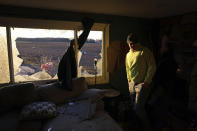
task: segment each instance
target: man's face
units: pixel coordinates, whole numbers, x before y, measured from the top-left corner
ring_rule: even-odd
[[[131,49],[135,50],[136,46],[136,43],[134,43],[131,41],[127,41],[128,44],[130,49]]]

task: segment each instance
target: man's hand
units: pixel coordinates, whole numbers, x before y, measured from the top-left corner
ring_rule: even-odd
[[[130,93],[133,93],[134,91],[134,83],[131,82],[131,80],[128,80],[129,90]]]
[[[133,90],[134,87],[130,87],[129,85],[129,92],[132,93],[134,92],[134,88]]]

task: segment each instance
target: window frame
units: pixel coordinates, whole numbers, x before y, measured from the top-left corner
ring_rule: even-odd
[[[21,82],[15,82],[14,77],[13,57],[12,50],[11,27],[19,28],[32,28],[45,29],[70,30],[74,30],[74,32],[77,32],[77,30],[81,30],[82,28],[81,22],[69,21],[52,20],[34,19],[22,18],[4,17],[0,17],[0,26],[6,27],[7,42],[8,52],[8,57],[10,77],[10,82],[8,83],[23,83]],[[97,76],[96,79],[97,84],[104,84],[109,82],[109,74],[107,71],[107,49],[109,46],[109,29],[110,25],[109,24],[99,23],[94,23],[93,28],[92,26],[92,31],[103,31],[102,50],[102,76]],[[94,85],[95,83],[95,77],[85,77],[89,85]],[[29,82],[38,83],[43,83],[51,81],[55,81],[58,79],[50,79],[48,80],[42,80],[30,81]],[[74,36],[75,41],[77,39],[75,35]],[[23,82],[27,82],[29,81],[23,81]],[[4,84],[5,83],[0,83],[0,84]]]

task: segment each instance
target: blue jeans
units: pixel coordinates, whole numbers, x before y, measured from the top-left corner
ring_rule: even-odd
[[[146,109],[145,107],[147,102],[150,91],[150,87],[143,87],[142,84],[138,84],[131,87],[130,88],[130,93],[131,103],[133,107],[135,110],[136,114],[139,118],[141,121],[143,125],[143,128],[148,131],[151,130],[151,126],[150,121],[147,114]],[[130,85],[132,85],[131,83]]]

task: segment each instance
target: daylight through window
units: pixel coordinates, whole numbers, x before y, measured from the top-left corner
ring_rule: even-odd
[[[35,28],[32,26],[26,28],[23,26],[20,27],[20,20],[15,27],[7,27],[8,29],[6,33],[6,27],[0,27],[0,46],[3,48],[0,48],[0,53],[3,55],[0,55],[0,77],[1,75],[0,83],[8,83],[11,81],[16,82],[31,81],[44,80],[48,80],[57,79],[57,74],[59,62],[69,46],[72,39],[76,39],[74,33],[78,29],[74,27],[80,27],[80,23],[78,26],[78,23],[66,22],[67,28],[60,28],[64,27],[64,23],[59,22],[57,30],[53,24],[52,26],[48,25],[48,26],[53,28],[39,28],[39,26]],[[85,77],[89,84],[94,84],[96,78],[98,83],[104,83],[108,81],[108,75],[106,71],[106,53],[108,41],[108,37],[109,26],[105,26],[105,24],[95,24],[94,29],[90,31],[88,38],[83,47],[78,52],[77,62],[78,60],[78,77]],[[8,45],[11,45],[12,49],[12,57],[9,57],[8,54],[9,48],[7,48],[7,39],[9,41]],[[11,76],[9,70],[10,64],[7,58],[11,58],[13,63],[11,70]],[[77,31],[78,38],[82,31],[82,30]],[[42,20],[41,23],[41,27],[42,25],[46,26]],[[9,31],[10,37],[5,35]]]
[[[6,34],[6,27],[0,27],[0,83],[8,83],[10,80],[9,70],[8,55],[7,43]]]
[[[15,75],[14,73],[15,79],[15,81],[25,81],[42,80],[53,79],[57,79],[57,75],[58,65],[61,58],[66,51],[69,46],[70,42],[70,40],[74,38],[74,31],[70,30],[58,30],[40,29],[18,28],[14,28],[11,30],[12,38],[12,43],[15,43],[17,49],[19,53],[18,52],[17,58],[14,59],[14,65],[17,65],[14,67]]]
[[[79,58],[78,71],[78,76],[89,77],[95,77],[95,75],[100,76],[102,75],[102,50],[103,36],[103,32],[101,31],[91,31],[89,35],[88,39],[85,43],[81,50],[77,53],[79,54],[78,60]],[[81,31],[77,34],[79,35],[83,32]]]

